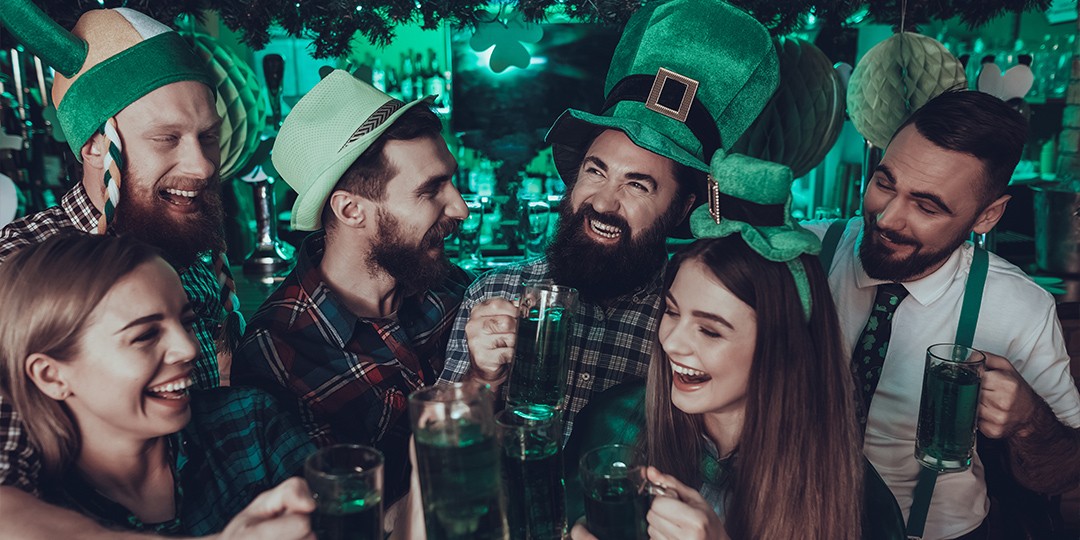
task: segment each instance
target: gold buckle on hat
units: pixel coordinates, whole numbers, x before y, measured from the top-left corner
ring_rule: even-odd
[[[660,67],[655,77],[645,104],[646,108],[674,119],[680,122],[685,122],[697,91],[700,82],[661,67]],[[674,80],[686,86],[678,110],[673,110],[658,103],[664,87],[668,80]]]
[[[720,193],[718,183],[719,182],[710,175],[707,176],[709,211],[710,215],[716,224],[720,224],[721,220],[720,207]]]

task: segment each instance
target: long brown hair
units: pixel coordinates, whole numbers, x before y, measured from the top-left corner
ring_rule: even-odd
[[[683,261],[696,260],[704,264],[726,288],[757,312],[757,340],[748,382],[744,422],[733,464],[730,498],[726,504],[726,531],[734,540],[788,538],[833,540],[859,538],[864,467],[856,427],[853,385],[841,343],[837,317],[826,279],[816,256],[800,256],[810,285],[813,312],[807,323],[795,284],[787,264],[768,261],[749,248],[739,236],[717,239],[699,240],[674,257],[668,268],[665,282],[669,288]],[[701,488],[704,426],[702,416],[683,413],[671,403],[672,374],[660,346],[650,366],[646,390],[646,428],[644,444],[651,464],[696,488]]]
[[[79,344],[88,318],[113,285],[140,265],[159,256],[154,248],[134,241],[108,236],[93,236],[82,234],[63,234],[21,249],[6,260],[0,268],[0,374],[0,389],[23,419],[30,444],[40,453],[46,481],[57,481],[78,455],[80,448],[79,430],[66,406],[43,393],[26,373],[26,360],[34,353],[45,354],[60,361],[70,361],[79,355]]]

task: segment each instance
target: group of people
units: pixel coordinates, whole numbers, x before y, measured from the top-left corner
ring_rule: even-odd
[[[1017,268],[991,253],[982,274],[971,263],[981,255],[966,239],[994,228],[1010,199],[1005,190],[1027,136],[1023,117],[995,97],[972,91],[945,92],[914,113],[897,131],[867,183],[861,216],[845,222],[796,224],[790,217],[790,169],[727,151],[767,104],[780,76],[769,33],[748,15],[718,0],[669,0],[646,4],[631,18],[611,62],[603,111],[566,110],[547,135],[567,191],[547,255],[476,276],[448,262],[442,242],[469,212],[452,180],[457,167],[429,101],[400,102],[341,69],[330,73],[296,104],[280,129],[271,159],[297,196],[291,226],[311,233],[297,252],[296,266],[241,331],[221,234],[219,119],[209,78],[189,47],[165,26],[129,8],[89,11],[63,39],[29,0],[17,0],[0,21],[58,69],[52,90],[61,125],[82,165],[80,179],[58,205],[0,230],[0,530],[9,538],[102,538],[214,534],[224,538],[306,538],[314,504],[299,474],[305,456],[331,442],[376,446],[385,456],[385,505],[407,504],[410,484],[408,394],[424,386],[472,379],[499,389],[512,365],[522,282],[548,279],[580,291],[567,344],[570,366],[563,418],[571,537],[591,538],[576,497],[576,457],[595,446],[615,442],[638,445],[649,458],[649,480],[665,488],[647,515],[651,538],[903,538],[908,534],[920,468],[913,453],[926,346],[954,340],[970,274],[985,279],[972,345],[988,354],[978,411],[979,432],[1005,443],[1011,474],[1029,490],[1056,494],[1080,485],[1080,403],[1052,298]],[[978,455],[969,471],[938,475],[922,535],[927,538],[986,538],[989,498]],[[697,238],[669,260],[668,237]]]

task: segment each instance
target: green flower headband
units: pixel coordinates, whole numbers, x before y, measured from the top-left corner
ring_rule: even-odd
[[[806,320],[810,318],[812,302],[809,284],[805,269],[799,259],[802,254],[819,254],[822,244],[816,235],[797,224],[790,216],[792,173],[788,167],[738,154],[728,154],[719,149],[712,157],[708,182],[708,206],[703,206],[694,211],[690,219],[691,230],[695,238],[720,238],[738,233],[750,247],[767,260],[786,263],[794,279]]]

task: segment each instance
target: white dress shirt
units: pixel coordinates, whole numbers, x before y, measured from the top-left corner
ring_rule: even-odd
[[[926,349],[932,344],[954,342],[966,283],[974,247],[968,242],[953,252],[943,266],[929,276],[903,284],[910,293],[894,313],[892,333],[881,376],[869,412],[863,451],[888,484],[907,520],[920,466],[913,457]],[[1025,380],[1067,426],[1080,427],[1080,395],[1068,369],[1070,360],[1065,346],[1054,299],[1016,267],[991,252],[988,273],[972,347],[1008,358]],[[851,352],[867,321],[879,281],[868,277],[856,253],[864,222],[860,218],[849,221],[841,238],[829,271],[829,282],[837,308],[846,349]],[[981,525],[989,507],[982,465],[976,455],[969,471],[939,475],[925,527],[925,539],[951,538],[968,533]],[[803,224],[820,237],[824,235],[829,222],[818,221]]]

